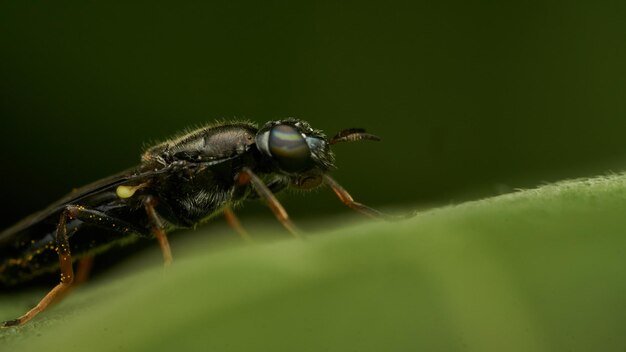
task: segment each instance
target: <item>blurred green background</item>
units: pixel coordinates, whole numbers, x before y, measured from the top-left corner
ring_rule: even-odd
[[[626,2],[471,2],[461,1],[365,3],[361,2],[157,2],[58,1],[47,3],[24,1],[0,3],[0,108],[2,137],[0,141],[2,215],[0,227],[5,227],[76,187],[137,164],[143,144],[164,138],[187,127],[223,118],[244,118],[259,122],[291,116],[302,118],[331,135],[345,127],[363,127],[383,137],[383,142],[335,146],[339,168],[335,177],[360,201],[378,207],[427,207],[483,197],[556,180],[622,170],[626,162],[624,135],[626,124]],[[329,191],[283,198],[290,213],[299,220],[347,212]],[[254,204],[245,211],[272,217]]]
[[[1,229],[77,187],[137,164],[142,147],[191,126],[228,117],[260,122],[292,116],[302,118],[331,135],[346,127],[365,127],[384,141],[337,145],[337,180],[362,202],[378,208],[428,208],[496,195],[563,179],[597,175],[626,169],[626,2],[486,1],[456,1],[424,2],[182,2],[28,1],[0,2],[0,161]],[[73,325],[90,331],[82,341],[92,345],[101,332],[85,321],[116,328],[141,335],[135,341],[157,343],[169,335],[175,343],[186,330],[211,339],[223,327],[222,341],[244,332],[292,336],[294,341],[310,331],[343,340],[342,319],[329,324],[335,306],[356,322],[346,336],[368,336],[402,345],[394,327],[424,324],[417,341],[441,341],[483,351],[473,338],[493,339],[482,329],[519,329],[515,335],[496,334],[495,342],[526,341],[517,350],[534,350],[524,336],[538,336],[546,350],[623,346],[624,307],[623,184],[613,188],[591,187],[583,197],[539,191],[541,198],[519,203],[533,192],[467,206],[487,209],[482,215],[457,218],[459,207],[424,214],[409,222],[342,228],[341,220],[358,218],[328,191],[280,197],[297,224],[306,229],[336,229],[325,240],[291,241],[212,254],[205,246],[173,241],[177,262],[161,289],[159,280],[136,280],[132,273],[120,281],[115,270],[130,274],[129,267],[119,267],[75,296],[34,323],[26,341],[66,349],[65,343],[50,344],[46,336],[66,341],[46,326],[56,326],[74,337]],[[242,210],[242,220],[252,234],[271,232],[253,219],[275,224],[271,212],[255,202]],[[162,318],[191,309],[203,297],[215,298],[199,308],[207,312],[192,329],[173,323],[164,328]],[[0,300],[3,319],[16,316],[42,296],[37,291],[32,297],[19,294]],[[300,317],[313,317],[305,327],[278,319],[246,329],[248,323],[262,321],[273,307]],[[146,259],[134,267],[157,269],[161,255],[153,243]],[[298,290],[308,268],[320,271],[305,294]],[[82,304],[111,315],[108,321],[74,307]],[[260,278],[276,295],[261,295],[253,278]],[[202,228],[193,236],[178,237],[191,243],[213,229]],[[222,316],[222,298],[238,303]],[[120,320],[131,307],[143,313]],[[338,290],[324,285],[340,277]],[[190,248],[206,255],[183,256]],[[125,288],[108,297],[112,285]],[[55,323],[54,316],[69,320],[68,325]],[[289,274],[275,279],[272,270]],[[127,292],[123,282],[137,282]],[[405,302],[414,314],[404,316]],[[157,329],[134,329],[144,323]],[[359,280],[342,280],[345,272]],[[398,304],[387,311],[385,300]],[[75,308],[77,320],[65,314]],[[167,300],[182,291],[179,301]]]

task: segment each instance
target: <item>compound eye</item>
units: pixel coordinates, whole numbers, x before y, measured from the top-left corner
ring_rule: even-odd
[[[288,172],[297,172],[305,170],[309,168],[311,163],[310,149],[305,139],[295,127],[288,125],[277,125],[271,129],[268,142],[269,150],[281,169]]]

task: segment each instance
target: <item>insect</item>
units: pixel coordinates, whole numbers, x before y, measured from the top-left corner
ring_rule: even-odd
[[[334,168],[334,156],[329,147],[337,143],[380,139],[362,129],[346,129],[329,139],[320,131],[313,129],[307,122],[291,118],[267,123],[260,128],[248,122],[221,123],[197,129],[147,149],[141,156],[141,163],[136,167],[96,182],[74,191],[42,211],[34,214],[0,233],[0,286],[9,286],[30,280],[45,273],[60,271],[60,282],[33,308],[19,318],[3,322],[1,327],[21,325],[29,321],[68,292],[75,281],[73,263],[82,259],[85,263],[92,255],[141,237],[154,238],[158,241],[166,265],[173,261],[166,233],[175,229],[192,227],[219,213],[223,213],[231,225],[241,233],[246,234],[231,208],[248,199],[259,199],[265,201],[276,217],[288,231],[297,236],[299,232],[273,194],[289,187],[307,190],[324,184],[329,186],[345,205],[371,217],[388,217],[383,213],[357,202],[327,173]]]

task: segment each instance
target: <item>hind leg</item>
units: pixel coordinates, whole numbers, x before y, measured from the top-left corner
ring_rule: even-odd
[[[74,219],[80,220],[93,225],[109,229],[115,232],[124,233],[128,233],[145,234],[144,230],[122,220],[114,218],[102,212],[75,205],[68,205],[61,214],[56,230],[55,239],[56,249],[58,256],[61,276],[60,281],[53,289],[46,294],[36,306],[17,319],[6,321],[0,324],[0,328],[22,325],[35,317],[53,303],[60,301],[70,290],[74,283],[83,281],[88,271],[86,267],[80,268],[86,263],[79,263],[78,276],[76,281],[75,279],[67,232],[67,222]]]
[[[73,207],[68,207],[61,215],[56,231],[56,250],[58,254],[61,274],[60,281],[36,306],[20,317],[13,320],[5,321],[0,327],[6,327],[22,325],[29,321],[45,309],[52,303],[60,298],[71,286],[74,280],[74,274],[72,266],[72,260],[68,241],[66,224],[68,220],[75,217],[74,212],[79,210]]]

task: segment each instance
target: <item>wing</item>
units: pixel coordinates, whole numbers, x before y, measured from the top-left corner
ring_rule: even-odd
[[[177,164],[170,164],[161,168],[151,168],[139,167],[130,169],[79,188],[71,192],[64,197],[55,202],[43,210],[30,215],[12,226],[0,232],[0,248],[10,242],[14,235],[53,216],[58,216],[65,206],[69,204],[80,204],[85,199],[96,194],[112,190],[116,187],[125,183],[136,184],[144,182],[154,177],[171,171],[172,169],[185,164],[187,168],[196,168],[200,171],[230,160],[236,159],[240,155],[235,155],[227,157],[219,158],[210,161],[195,163],[190,163],[182,161]]]
[[[12,235],[20,232],[35,224],[43,221],[56,214],[60,213],[66,205],[80,203],[80,201],[92,195],[112,189],[127,182],[143,180],[153,175],[163,172],[163,169],[159,170],[152,170],[145,172],[138,172],[137,169],[130,169],[118,174],[108,177],[74,190],[48,207],[25,218],[0,233],[0,247],[10,240]]]

